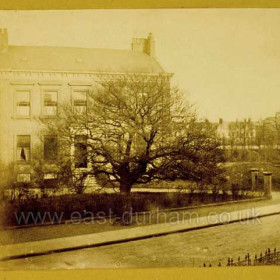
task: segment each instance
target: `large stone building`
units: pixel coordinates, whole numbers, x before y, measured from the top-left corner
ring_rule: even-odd
[[[251,121],[251,119],[244,119],[241,121],[236,120],[231,122],[226,122],[220,119],[218,123],[214,123],[217,127],[217,133],[223,144],[224,145],[230,148],[243,148],[245,147],[249,149],[260,149],[261,147],[270,146],[278,149],[279,145],[280,135],[280,113],[276,112],[274,116],[269,117],[255,121]]]
[[[60,104],[65,101],[70,101],[72,105],[82,110],[87,104],[87,91],[93,88],[97,80],[111,78],[115,75],[170,75],[164,71],[155,58],[155,43],[151,33],[147,38],[136,38],[132,40],[131,50],[97,49],[66,47],[32,46],[13,46],[8,44],[8,34],[6,29],[0,31],[0,123],[1,127],[0,148],[0,160],[2,166],[13,162],[18,181],[28,181],[32,172],[30,167],[30,163],[35,145],[43,145],[45,158],[49,156],[48,150],[56,144],[53,138],[47,135],[42,135],[39,118],[54,118],[59,110]],[[40,142],[43,137],[43,143]]]
[[[226,122],[221,119],[220,118],[219,123],[215,124],[217,125],[217,132],[218,136],[221,140],[223,146],[227,146],[229,148],[234,148],[232,147],[239,148],[252,148],[255,143],[256,131],[255,126],[256,128],[256,126],[255,122],[252,122],[251,119],[244,119],[241,121],[235,120],[237,121]]]

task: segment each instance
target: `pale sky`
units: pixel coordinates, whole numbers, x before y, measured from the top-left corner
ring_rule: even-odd
[[[47,45],[121,49],[129,49],[132,37],[146,37],[149,32],[153,32],[156,42],[156,55],[159,62],[167,72],[174,73],[173,81],[181,88],[187,92],[191,101],[196,103],[200,117],[206,117],[213,121],[217,121],[220,116],[225,120],[232,120],[250,117],[254,120],[274,115],[275,111],[280,111],[280,9],[191,9],[187,10],[94,10],[72,11],[0,11],[0,27],[8,28],[9,42],[13,45]]]

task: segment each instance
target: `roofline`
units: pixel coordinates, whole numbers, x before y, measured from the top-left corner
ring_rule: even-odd
[[[9,43],[9,47],[20,47],[37,48],[62,48],[75,49],[92,50],[97,50],[114,51],[130,52],[134,52],[130,49],[122,49],[104,48],[100,48],[88,47],[70,46],[65,46],[47,45],[10,45]],[[149,55],[144,52],[139,52],[145,54],[149,56]]]
[[[132,76],[132,75],[151,76],[166,76],[171,77],[175,74],[173,73],[165,73],[167,72],[161,73],[140,73],[134,72],[136,73],[130,72],[108,72],[88,71],[71,71],[51,70],[15,70],[1,69],[0,67],[0,72],[15,72],[19,73],[21,72],[26,73],[24,72],[39,73],[37,72],[44,73],[60,73],[79,74],[84,74],[103,75],[128,75]]]

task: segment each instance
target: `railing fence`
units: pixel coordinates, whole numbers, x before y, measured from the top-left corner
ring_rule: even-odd
[[[275,247],[272,251],[269,247],[265,252],[263,255],[262,251],[258,257],[257,253],[253,258],[248,252],[244,257],[245,258],[241,259],[240,255],[235,262],[234,259],[230,257],[228,258],[226,266],[254,266],[275,265],[280,265],[280,251],[277,251]],[[203,267],[212,267],[211,263],[207,264],[205,263],[204,262]],[[219,262],[218,267],[222,266],[221,262]]]

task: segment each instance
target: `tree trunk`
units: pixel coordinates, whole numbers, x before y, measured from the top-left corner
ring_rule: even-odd
[[[120,192],[122,196],[121,215],[121,220],[123,225],[130,225],[132,222],[132,209],[131,200],[131,196],[130,194],[132,185],[129,184],[125,182],[122,182],[120,185]]]
[[[124,194],[129,195],[131,191],[132,185],[131,185],[127,183],[121,182],[120,185],[120,190],[121,194]]]

